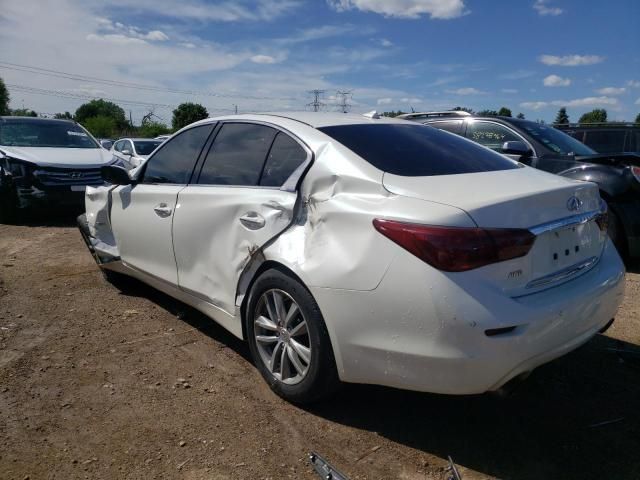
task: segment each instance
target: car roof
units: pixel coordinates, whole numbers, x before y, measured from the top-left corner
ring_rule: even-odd
[[[18,120],[24,123],[57,123],[72,124],[76,124],[76,122],[72,120],[62,119],[57,119],[37,117],[15,116],[0,116],[0,121],[6,121],[10,120],[13,121]]]
[[[258,113],[233,115],[210,118],[199,122],[200,123],[223,120],[245,120],[271,122],[276,124],[282,119],[290,120],[301,123],[314,128],[319,128],[331,126],[362,124],[414,123],[413,124],[417,123],[381,116],[376,118],[368,117],[362,114],[358,114],[330,112],[273,112],[271,113]]]

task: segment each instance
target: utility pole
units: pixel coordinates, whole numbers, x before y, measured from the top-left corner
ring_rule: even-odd
[[[321,96],[325,93],[325,90],[315,89],[308,92],[308,93],[314,96],[314,100],[306,105],[312,107],[314,112],[318,112],[321,108],[325,106],[325,104],[320,101]]]
[[[237,104],[233,104],[235,113],[237,116],[238,112],[238,106]]]
[[[352,96],[352,91],[337,91],[336,93],[340,98],[341,96],[341,101],[338,105],[339,109],[342,113],[348,113],[351,107],[352,106],[348,103],[348,99]]]

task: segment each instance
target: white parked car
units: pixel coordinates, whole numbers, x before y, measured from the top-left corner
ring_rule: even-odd
[[[386,385],[406,389],[453,394],[474,394],[498,389],[507,382],[579,346],[610,324],[624,295],[624,266],[606,234],[606,209],[594,184],[568,180],[525,166],[458,136],[408,121],[343,114],[287,113],[275,115],[246,115],[209,119],[187,126],[165,143],[131,177],[118,166],[102,169],[111,186],[87,189],[86,216],[79,217],[80,231],[107,278],[120,274],[131,275],[197,308],[237,336],[247,340],[255,364],[274,391],[292,402],[310,402],[331,393],[340,381]]]
[[[125,164],[126,168],[131,169],[138,167],[162,142],[162,140],[141,138],[124,138],[116,141],[111,148],[114,160],[119,160]]]
[[[0,118],[0,221],[13,221],[27,208],[33,209],[44,206],[60,205],[65,206],[78,206],[83,204],[85,187],[103,185],[100,168],[113,163],[113,159],[81,125],[69,120],[8,116]]]

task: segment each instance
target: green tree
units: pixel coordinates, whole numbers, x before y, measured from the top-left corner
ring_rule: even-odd
[[[478,111],[477,114],[479,116],[498,116],[499,114],[499,112],[498,111],[485,109],[485,110]]]
[[[525,119],[525,115],[521,112],[517,114],[517,118],[520,119]]]
[[[473,109],[467,107],[463,107],[457,106],[453,108],[452,107],[452,111],[464,111],[468,113],[473,114],[474,113]]]
[[[579,123],[607,123],[607,111],[604,109],[595,109],[582,115],[579,120]]]
[[[389,117],[394,118],[392,117],[397,117],[397,116],[405,113],[407,113],[400,110],[396,111],[391,111],[382,113],[382,116]]]
[[[63,113],[56,113],[54,116],[55,119],[63,119],[72,120],[73,118],[73,117],[70,112],[66,111]]]
[[[109,138],[113,136],[116,130],[117,126],[115,119],[109,116],[99,115],[98,116],[87,118],[82,124],[93,136],[101,138]]]
[[[8,90],[2,78],[0,78],[0,115],[10,115],[9,103],[10,97]]]
[[[11,110],[10,113],[13,116],[32,117],[36,117],[39,115],[35,111],[25,108],[22,109],[19,109]]]
[[[208,118],[209,115],[205,107],[196,103],[187,102],[179,105],[173,112],[172,125],[174,130],[178,130],[194,122]]]
[[[111,118],[115,126],[119,129],[123,129],[127,127],[128,123],[123,109],[115,103],[103,100],[102,98],[97,100],[93,100],[80,106],[75,113],[75,120],[84,125],[88,119],[96,117],[104,117]]]
[[[636,123],[640,124],[640,113],[639,113],[636,118],[635,120],[635,124]]]
[[[148,121],[142,124],[142,125],[138,130],[138,135],[142,137],[151,138],[155,137],[159,135],[167,134],[171,131],[167,126],[161,123]]]
[[[498,116],[512,117],[512,113],[510,109],[502,106],[498,112]]]
[[[555,119],[554,123],[557,124],[569,124],[570,122],[569,117],[566,110],[566,107],[561,107],[558,112]]]

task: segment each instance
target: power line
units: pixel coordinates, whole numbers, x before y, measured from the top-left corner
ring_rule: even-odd
[[[161,87],[136,83],[101,78],[42,68],[0,61],[0,68],[17,71],[83,82],[151,91],[196,96],[204,96],[224,98],[242,98],[256,100],[274,100],[291,101],[297,99],[290,97],[251,96],[238,93],[238,94],[175,89],[166,87]]]
[[[326,105],[320,101],[321,96],[325,93],[325,90],[315,89],[308,92],[308,93],[314,96],[314,100],[306,105],[312,107],[314,112],[317,112]]]

